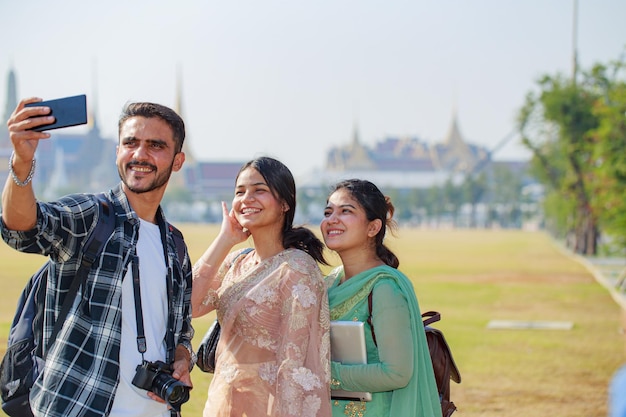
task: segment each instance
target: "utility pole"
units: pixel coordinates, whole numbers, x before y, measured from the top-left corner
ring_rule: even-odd
[[[578,65],[577,60],[577,32],[578,0],[573,0],[573,26],[572,37],[573,55],[572,60],[573,58],[572,66],[573,64],[572,71],[572,80],[574,85],[576,84],[577,80]]]

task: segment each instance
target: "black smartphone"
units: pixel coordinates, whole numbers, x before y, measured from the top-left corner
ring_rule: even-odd
[[[29,130],[43,131],[79,125],[87,123],[87,118],[86,95],[77,95],[58,99],[26,104],[25,107],[38,107],[42,106],[49,107],[52,111],[48,114],[56,117],[53,123],[35,127]]]

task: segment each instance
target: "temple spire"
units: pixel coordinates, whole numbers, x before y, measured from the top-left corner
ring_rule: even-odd
[[[465,145],[465,142],[459,128],[458,121],[456,106],[453,109],[451,123],[448,132],[444,141],[445,144],[452,147],[463,145]]]
[[[93,83],[92,90],[92,97],[88,101],[88,123],[91,130],[97,131],[99,130],[97,122],[96,112],[98,100],[98,91],[97,87],[98,83],[97,70],[97,65],[94,58],[92,82]]]
[[[183,108],[182,89],[182,72],[179,65],[177,68],[176,83],[176,89],[174,109],[184,120]],[[186,164],[194,164],[196,161],[190,146],[189,145],[189,139],[187,136],[184,142],[182,151],[185,153],[185,158]]]
[[[353,125],[353,133],[352,144],[353,146],[357,146],[360,144],[359,141],[359,136],[358,125],[356,121],[355,121]]]
[[[7,94],[5,100],[5,109],[3,114],[2,125],[6,127],[6,123],[17,106],[17,89],[16,76],[14,70],[11,68],[9,71],[7,79]],[[0,148],[10,147],[9,135],[7,129],[0,129]]]

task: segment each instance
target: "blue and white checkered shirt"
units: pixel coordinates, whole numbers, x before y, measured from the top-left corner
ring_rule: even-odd
[[[105,195],[116,213],[114,232],[88,274],[87,285],[82,286],[64,325],[47,354],[46,364],[31,392],[30,400],[35,416],[58,417],[107,415],[111,408],[118,383],[121,330],[121,298],[122,282],[138,239],[139,219],[130,206],[126,196],[119,185]],[[80,265],[81,247],[96,224],[98,213],[97,199],[91,194],[73,194],[52,203],[38,202],[38,220],[34,229],[27,231],[10,231],[1,223],[2,238],[12,247],[19,251],[49,256],[52,262],[49,273],[44,320],[44,341],[48,340],[70,284]],[[157,217],[166,248],[168,303],[168,328],[166,333],[167,361],[172,363],[176,346],[181,343],[190,348],[193,331],[191,320],[191,266],[186,247],[183,266],[179,262],[174,239],[160,208]]]

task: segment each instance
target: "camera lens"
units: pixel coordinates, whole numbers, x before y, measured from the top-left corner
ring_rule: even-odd
[[[180,411],[180,406],[189,400],[189,388],[185,385],[168,374],[166,373],[160,373],[155,378],[153,382],[153,392],[163,399],[173,408],[177,411]]]
[[[169,389],[169,393],[167,396],[169,403],[180,403],[184,402],[188,399],[188,395],[187,391],[185,387],[176,385],[176,386],[172,385]]]

